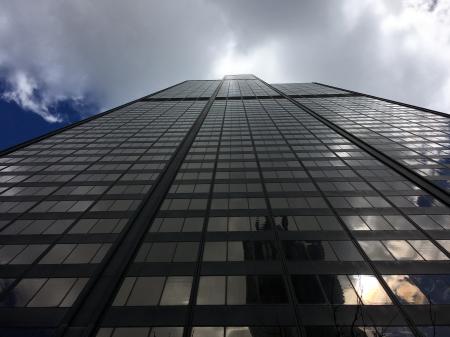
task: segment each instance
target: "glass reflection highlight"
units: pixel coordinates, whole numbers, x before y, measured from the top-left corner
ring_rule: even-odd
[[[429,303],[426,297],[416,285],[411,280],[408,275],[384,275],[383,278],[385,280],[389,287],[400,301],[403,304],[427,304]]]
[[[349,275],[349,278],[357,293],[362,300],[363,304],[370,305],[385,305],[392,304],[390,299],[374,275]]]

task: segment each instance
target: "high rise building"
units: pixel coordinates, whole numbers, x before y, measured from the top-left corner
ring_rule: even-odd
[[[1,153],[0,164],[0,336],[135,337],[369,337],[450,336],[450,148],[450,118],[445,114],[317,83],[269,84],[252,75],[230,75],[221,80],[187,81]]]

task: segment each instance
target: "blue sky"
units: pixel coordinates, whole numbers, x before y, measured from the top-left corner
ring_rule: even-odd
[[[13,101],[9,101],[4,99],[0,99],[0,126],[1,130],[0,137],[0,149],[4,149],[51,131],[64,126],[72,122],[72,120],[54,123],[49,123],[40,116],[23,108],[17,103]],[[0,90],[3,92],[7,91],[5,83],[0,82]],[[77,114],[67,114],[72,118],[76,118]]]
[[[17,103],[0,100],[0,123],[1,127],[0,144],[0,149],[5,149],[55,130],[80,120],[99,111],[96,107],[91,107],[85,110],[73,106],[70,101],[63,101],[58,103],[53,109],[65,117],[59,122],[54,122],[50,123],[46,121],[38,115],[22,108]],[[83,111],[82,115],[79,111]]]
[[[0,108],[1,112],[0,117],[1,132],[0,139],[0,149],[4,149],[51,131],[64,126],[72,121],[70,121],[59,123],[49,123],[37,115],[23,109],[17,104],[13,102],[9,103],[1,99],[0,104]]]
[[[49,122],[36,113],[25,108],[13,100],[0,99],[0,150],[8,148],[68,125],[94,114],[98,112],[99,108],[92,103],[84,105],[85,104],[75,103],[69,99],[63,100],[58,102],[53,106],[49,108],[50,113],[60,116],[60,120],[53,122]],[[8,92],[7,84],[0,82],[0,88],[1,92]]]
[[[62,1],[58,0],[0,0],[0,148],[5,148],[187,79],[210,79],[233,73],[254,73],[269,82],[321,82],[446,112],[450,109],[450,0],[316,0],[284,0],[282,5],[276,0],[192,0],[186,1],[164,0],[95,0]]]

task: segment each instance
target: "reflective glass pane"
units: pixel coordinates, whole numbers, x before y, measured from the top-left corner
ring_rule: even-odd
[[[199,283],[197,297],[197,304],[214,304],[221,305],[225,304],[225,276],[201,276]]]
[[[177,244],[175,254],[173,260],[175,262],[191,262],[196,260],[197,259],[198,249],[198,243],[196,242],[180,242],[178,243]]]
[[[149,328],[143,327],[117,327],[119,328],[115,328],[112,337],[147,337],[150,330]]]
[[[220,242],[206,242],[204,247],[203,260],[206,261],[226,261],[227,253],[227,243],[224,241]]]
[[[194,327],[192,330],[192,337],[224,337],[224,328],[222,327]]]
[[[333,304],[344,304],[355,305],[361,302],[360,301],[353,287],[348,279],[346,275],[319,275],[319,279],[323,289],[329,302]]]
[[[322,292],[320,284],[316,276],[314,275],[293,275],[292,280],[297,298],[298,302],[302,304],[325,303],[325,298]]]
[[[245,243],[241,241],[228,241],[228,245],[227,256],[228,261],[244,261],[244,260],[246,256],[247,250],[244,249]]]
[[[358,295],[362,300],[363,304],[370,305],[377,305],[390,304],[392,303],[390,299],[379,282],[374,275],[349,275],[349,278],[356,291]]]
[[[173,276],[167,278],[160,304],[163,305],[188,305],[189,301],[190,294],[192,282],[192,277]]]
[[[227,276],[227,305],[246,304],[247,302],[247,278],[244,276]]]
[[[362,261],[363,259],[362,257],[354,245],[351,241],[330,241],[330,243],[339,259],[339,260],[344,261]]]
[[[450,304],[450,291],[449,293],[450,285],[450,275],[410,275],[410,278],[420,289],[428,298],[431,303],[436,304]]]
[[[51,307],[58,306],[67,293],[73,285],[76,279],[70,278],[52,278],[54,279],[49,279],[34,297],[28,304],[27,306],[32,307]]]
[[[359,243],[361,247],[365,252],[371,260],[378,261],[390,260],[394,260],[393,256],[392,256],[383,244],[379,241],[359,241]]]
[[[3,299],[1,303],[2,306],[25,306],[34,295],[43,285],[48,279],[41,278],[39,279],[22,279],[13,289],[9,291]]]
[[[431,242],[427,240],[408,240],[408,241],[419,253],[419,254],[427,260],[448,260],[447,256]]]
[[[398,298],[402,304],[427,304],[429,303],[426,297],[420,290],[411,280],[407,275],[384,275],[383,277],[389,287]]]
[[[418,253],[407,241],[401,240],[384,240],[383,243],[396,259],[401,260],[423,260],[423,259]]]
[[[153,327],[150,332],[149,337],[182,337],[183,333],[183,327]]]
[[[138,277],[136,281],[129,297],[127,301],[127,306],[136,306],[157,305],[161,296],[165,280],[165,277]]]

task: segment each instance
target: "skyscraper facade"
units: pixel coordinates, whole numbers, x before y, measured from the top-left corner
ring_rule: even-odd
[[[3,152],[0,158],[0,336],[41,337],[351,337],[450,337],[450,119],[446,114],[317,83],[269,84],[252,75],[229,75],[220,80],[186,81]]]

